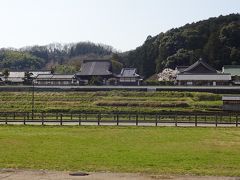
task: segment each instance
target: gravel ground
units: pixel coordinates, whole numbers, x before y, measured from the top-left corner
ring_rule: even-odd
[[[72,172],[59,172],[55,171],[35,170],[23,170],[5,169],[1,169],[0,172],[0,180],[4,179],[5,180],[79,180],[132,180],[154,180],[158,179],[162,180],[166,179],[167,180],[240,180],[240,177],[225,177],[195,176],[178,176],[158,175],[147,175],[141,174],[119,173],[89,173],[89,175],[83,176],[72,176],[68,175]]]

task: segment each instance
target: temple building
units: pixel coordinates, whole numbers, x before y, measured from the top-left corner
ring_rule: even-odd
[[[105,60],[84,60],[81,66],[81,67],[80,71],[76,73],[76,76],[80,82],[83,82],[83,84],[88,84],[89,81],[94,77],[98,77],[102,79],[102,84],[104,85],[106,84],[108,79],[112,77],[113,77],[113,73],[111,72],[112,66],[111,61]]]
[[[140,85],[140,84],[142,80],[140,76],[140,75],[137,74],[137,69],[135,68],[124,68],[120,71],[122,72],[118,75],[117,76],[118,80],[118,84],[121,85]]]
[[[223,73],[219,72],[215,69],[210,66],[205,62],[201,59],[200,59],[192,65],[188,67],[183,70],[178,72],[176,79],[176,83],[177,85],[190,86],[216,86],[229,85],[231,81],[231,74],[229,73]]]

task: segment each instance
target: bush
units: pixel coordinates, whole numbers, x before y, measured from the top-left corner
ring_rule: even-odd
[[[103,78],[99,76],[93,76],[90,80],[88,84],[89,85],[102,85],[103,83]]]
[[[147,85],[152,86],[167,86],[174,85],[174,82],[172,81],[164,81],[150,80],[146,80],[148,81],[144,81],[143,84],[144,85],[146,85],[149,86]]]
[[[195,93],[194,98],[194,100],[201,101],[214,101],[221,100],[221,95],[208,93]]]

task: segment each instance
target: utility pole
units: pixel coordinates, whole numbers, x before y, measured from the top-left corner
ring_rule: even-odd
[[[32,121],[34,118],[34,90],[35,92],[34,85],[34,80],[32,80]]]

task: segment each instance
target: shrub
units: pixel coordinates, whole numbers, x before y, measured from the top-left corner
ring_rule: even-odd
[[[103,80],[102,77],[98,76],[93,76],[90,80],[88,84],[89,85],[102,85],[103,84]]]
[[[194,100],[201,101],[214,101],[221,100],[221,95],[208,93],[195,93],[194,98]]]
[[[158,86],[167,86],[174,85],[174,82],[172,81],[164,81],[150,80],[146,80],[148,81],[144,81],[143,84],[143,85],[147,85],[148,86],[149,85],[156,86],[160,85]]]

